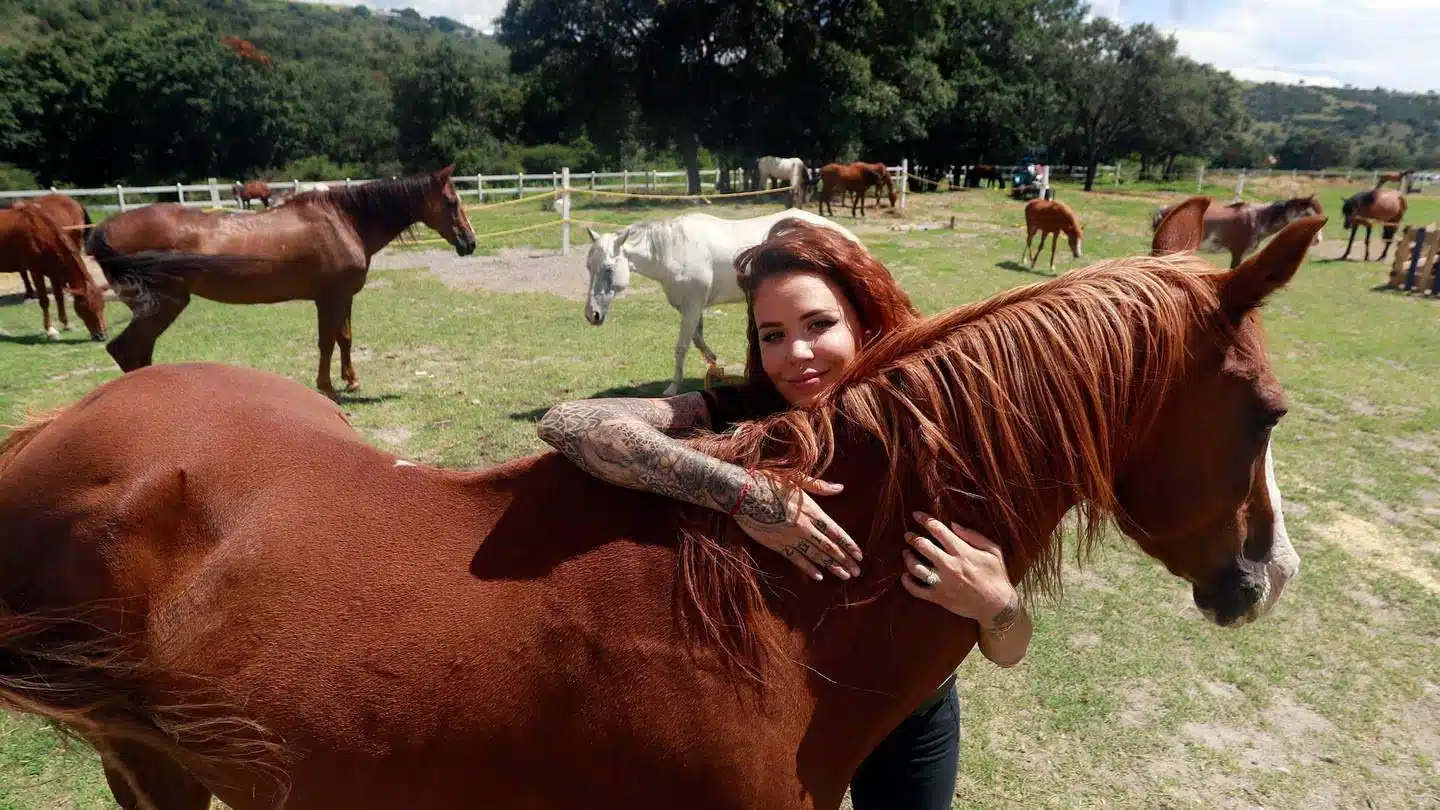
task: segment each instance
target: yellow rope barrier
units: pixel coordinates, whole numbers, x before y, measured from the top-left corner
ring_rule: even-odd
[[[593,189],[571,187],[570,194],[588,194],[598,196],[645,199],[673,199],[677,200],[694,199],[710,200],[757,196],[791,191],[795,186],[788,185],[782,187],[752,191],[708,194],[692,194],[676,195],[605,191]]]
[[[911,179],[919,182],[928,183],[937,187],[941,185],[941,181],[932,180],[914,175],[907,171],[906,176]],[[953,184],[950,180],[946,179],[943,184],[946,191],[952,191],[960,187]]]
[[[481,239],[508,235],[537,230],[558,225],[563,223],[564,219],[556,219],[532,225],[502,231],[479,233],[475,234],[477,241]],[[418,245],[444,243],[449,244],[442,238],[436,239],[419,240],[407,244]]]
[[[482,210],[496,208],[528,202],[534,202],[542,200],[555,196],[559,193],[560,189],[553,189],[549,191],[495,203],[485,204],[474,204],[465,206],[463,210],[470,211]]]

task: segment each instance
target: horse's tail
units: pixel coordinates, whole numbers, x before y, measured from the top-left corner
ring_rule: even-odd
[[[100,265],[107,280],[122,298],[140,314],[149,309],[159,295],[168,295],[175,284],[183,284],[190,273],[197,271],[225,273],[241,273],[274,266],[276,260],[262,257],[227,255],[213,255],[164,250],[147,250],[121,254],[110,244],[105,223],[94,229],[87,243],[90,253]]]

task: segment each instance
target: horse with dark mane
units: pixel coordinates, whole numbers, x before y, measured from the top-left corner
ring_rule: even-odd
[[[1398,191],[1378,188],[1358,193],[1345,200],[1342,206],[1345,228],[1351,231],[1346,249],[1340,259],[1348,259],[1358,228],[1362,225],[1366,228],[1365,249],[1365,262],[1370,260],[1370,242],[1373,225],[1378,222],[1382,224],[1382,238],[1385,244],[1378,260],[1383,261],[1388,253],[1395,234],[1403,219],[1408,207],[1405,197]]]
[[[1245,255],[1257,248],[1262,241],[1292,222],[1305,217],[1324,215],[1323,207],[1315,195],[1267,203],[1250,203],[1238,202],[1220,207],[1212,206],[1206,211],[1204,238],[1200,249],[1231,253],[1231,268],[1238,267]],[[1157,228],[1171,208],[1162,206],[1153,213],[1152,229]],[[1316,242],[1320,242],[1321,234],[1317,231]]]
[[[874,168],[879,164],[857,163],[847,164],[828,163],[821,168],[822,189],[818,197],[817,209],[824,215],[827,206],[833,217],[833,197],[839,195],[843,202],[850,193],[856,194],[852,206],[852,217],[856,216],[856,208],[858,204],[859,215],[864,217],[866,192],[873,186],[885,185],[889,190],[892,208],[897,198],[887,170]]]
[[[93,280],[67,234],[40,205],[22,204],[0,211],[0,272],[17,272],[24,276],[28,273],[33,281],[35,296],[42,311],[44,333],[53,341],[61,337],[51,323],[49,297],[53,291],[62,328],[70,329],[62,291],[69,291],[74,298],[75,310],[94,340],[105,340],[107,331],[104,315],[104,289]]]
[[[858,161],[852,164],[870,170],[881,182],[874,184],[874,199],[877,210],[880,206],[882,185],[885,190],[892,208],[896,206],[897,196],[889,169],[883,162],[865,163]]]
[[[452,166],[432,174],[372,182],[326,192],[301,193],[284,204],[250,217],[200,212],[175,204],[149,206],[111,218],[94,230],[88,246],[120,298],[135,312],[130,325],[106,348],[124,372],[151,365],[155,342],[187,305],[191,294],[224,303],[249,304],[311,299],[316,302],[320,356],[316,387],[333,396],[330,367],[333,349],[338,341],[346,390],[356,390],[360,383],[351,362],[351,313],[353,296],[363,288],[372,256],[418,222],[438,231],[463,257],[475,249],[474,233],[451,180]]]
[[[219,365],[157,365],[106,383],[73,406],[11,434],[0,453],[0,704],[54,719],[95,745],[121,807],[202,810],[213,795],[237,810],[446,810],[482,801],[487,808],[836,808],[861,760],[968,655],[979,626],[903,591],[902,528],[911,509],[949,515],[999,541],[1013,580],[1053,587],[1060,575],[1062,517],[1076,509],[1082,550],[1093,543],[1107,518],[1191,587],[1195,605],[1214,623],[1237,627],[1267,613],[1299,566],[1284,526],[1269,437],[1286,406],[1266,355],[1257,307],[1294,275],[1322,218],[1295,222],[1240,268],[1223,273],[1190,256],[1114,260],[927,318],[871,343],[814,409],[781,413],[731,434],[696,438],[714,454],[795,482],[814,474],[845,485],[825,509],[864,543],[865,575],[816,583],[716,514],[598,481],[553,452],[470,473],[419,466],[369,446],[332,402],[279,375]],[[1186,206],[1155,236],[1158,253],[1199,240],[1203,206]],[[83,442],[87,454],[56,452]]]

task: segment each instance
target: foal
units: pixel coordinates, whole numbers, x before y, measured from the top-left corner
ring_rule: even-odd
[[[1049,269],[1052,273],[1055,268],[1055,257],[1059,233],[1064,232],[1075,259],[1081,257],[1082,230],[1074,211],[1062,202],[1051,200],[1037,199],[1028,203],[1025,210],[1027,233],[1027,241],[1022,252],[1022,261],[1029,252],[1030,245],[1034,235],[1038,230],[1041,234],[1041,241],[1030,258],[1030,265],[1033,269],[1044,244],[1046,235],[1051,236],[1052,250]]]

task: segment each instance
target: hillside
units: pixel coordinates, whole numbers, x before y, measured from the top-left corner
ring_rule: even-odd
[[[1368,156],[1379,165],[1440,165],[1440,95],[1399,93],[1382,89],[1332,88],[1265,83],[1246,85],[1243,92],[1244,103],[1253,123],[1253,133],[1273,152],[1293,136],[1309,136],[1331,138],[1349,144],[1353,163],[1365,163]]]

